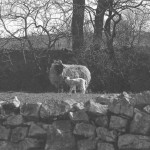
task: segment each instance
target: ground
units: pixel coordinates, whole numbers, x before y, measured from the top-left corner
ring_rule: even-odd
[[[8,101],[10,100],[15,96],[19,97],[17,98],[22,102],[20,103],[29,102],[34,102],[32,103],[38,102],[45,103],[43,102],[48,101],[52,99],[55,100],[60,100],[73,99],[77,101],[78,102],[84,102],[96,97],[97,97],[101,94],[71,94],[71,95],[67,93],[32,93],[16,92],[1,92],[0,95],[0,101]]]

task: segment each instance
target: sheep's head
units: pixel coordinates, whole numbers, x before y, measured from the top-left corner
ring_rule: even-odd
[[[59,65],[63,65],[62,61],[60,60],[54,60],[53,64]]]
[[[69,76],[65,76],[64,79],[65,80],[70,80],[70,77]]]
[[[58,75],[62,74],[64,67],[64,66],[61,60],[54,60],[53,64],[51,65],[55,68],[57,75]]]

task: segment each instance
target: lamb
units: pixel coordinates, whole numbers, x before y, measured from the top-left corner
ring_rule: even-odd
[[[87,81],[85,79],[81,78],[70,79],[70,77],[68,76],[66,77],[64,77],[64,79],[66,83],[70,88],[70,92],[68,93],[72,93],[73,89],[75,94],[76,92],[76,87],[78,87],[79,88],[81,93],[85,94]]]
[[[65,86],[63,85],[67,83],[64,83],[64,77],[67,76],[71,78],[69,79],[81,78],[85,79],[87,83],[85,88],[87,89],[88,86],[90,82],[91,78],[91,74],[89,70],[86,66],[80,65],[75,65],[63,64],[61,60],[56,61],[56,60],[52,63],[49,73],[49,79],[50,81],[57,89],[63,86]]]

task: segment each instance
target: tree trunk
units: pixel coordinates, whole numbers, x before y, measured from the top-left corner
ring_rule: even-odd
[[[74,52],[77,55],[75,56],[79,56],[81,52],[82,47],[83,49],[84,39],[83,29],[84,19],[84,14],[85,4],[85,0],[73,0],[73,9],[72,24],[71,29],[72,27],[72,48]]]
[[[107,7],[106,9],[106,2],[103,0],[98,0],[98,2],[96,10],[95,20],[94,33],[93,42],[94,48],[99,49],[101,44],[102,38],[103,29],[104,17]]]

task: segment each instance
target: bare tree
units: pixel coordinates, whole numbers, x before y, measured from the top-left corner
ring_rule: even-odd
[[[103,0],[98,0],[97,2],[97,6],[95,16],[94,32],[93,40],[93,44],[96,49],[100,49],[100,48],[102,41],[103,28],[104,24],[104,18],[107,8],[107,2]]]
[[[73,10],[72,23],[71,27],[72,33],[72,48],[76,55],[79,56],[82,48],[83,48],[84,38],[83,31],[84,17],[85,1],[86,0],[73,0]]]
[[[142,31],[146,31],[148,26],[149,14],[149,10],[146,8],[141,9],[143,10],[139,10],[137,9],[133,11],[129,10],[128,10],[123,13],[123,18],[117,26],[116,29],[116,34],[115,43],[119,46],[127,46],[132,47],[136,45],[137,46],[139,46],[141,41],[141,35]]]
[[[33,54],[34,60],[38,66],[39,68],[38,62],[35,55],[33,46],[31,41],[29,38],[29,30],[32,24],[30,22],[30,15],[35,11],[35,7],[33,7],[32,3],[24,1],[25,2],[16,1],[12,0],[12,1],[9,0],[5,2],[1,5],[1,15],[0,19],[3,26],[6,32],[11,35],[11,36],[19,41],[27,41],[29,48]],[[11,27],[14,26],[14,28]]]
[[[115,59],[115,54],[113,45],[114,43],[114,39],[116,36],[116,27],[118,23],[122,20],[122,12],[128,9],[132,9],[139,8],[142,4],[143,0],[139,1],[131,0],[132,1],[124,0],[109,0],[101,1],[103,0],[99,0],[95,1],[97,3],[97,7],[95,11],[94,27],[94,31],[93,44],[96,45],[97,48],[100,48],[103,38],[106,42],[106,44],[108,51],[109,56],[112,61],[117,64],[116,57]],[[105,37],[106,38],[102,37],[105,33]]]
[[[41,41],[42,42],[46,45],[47,45],[47,49],[50,50],[55,44],[58,40],[58,39],[63,37],[70,36],[70,32],[68,31],[66,27],[70,28],[69,27],[68,23],[70,22],[71,18],[71,14],[70,12],[72,9],[70,4],[66,3],[65,4],[63,0],[53,0],[33,1],[29,0],[29,1],[24,0],[20,1],[12,0],[8,0],[4,2],[3,2],[1,6],[1,15],[0,17],[1,23],[5,31],[6,32],[12,37],[23,43],[25,43],[24,45],[28,46],[32,53],[35,61],[39,68],[38,62],[38,58],[34,49],[34,45],[35,45],[33,41],[32,36],[33,35],[41,36]],[[45,36],[45,34],[48,40],[42,39]]]
[[[33,23],[38,30],[40,35],[46,34],[48,38],[48,43],[44,43],[47,45],[48,49],[50,49],[54,46],[56,41],[60,38],[70,36],[70,28],[69,24],[71,19],[71,15],[70,11],[73,10],[70,8],[70,4],[69,3],[69,7],[62,1],[49,1],[45,6],[45,3],[42,7],[38,7],[35,14],[33,16],[32,14]],[[53,12],[55,11],[56,15],[53,16]],[[57,12],[56,10],[57,8]]]

